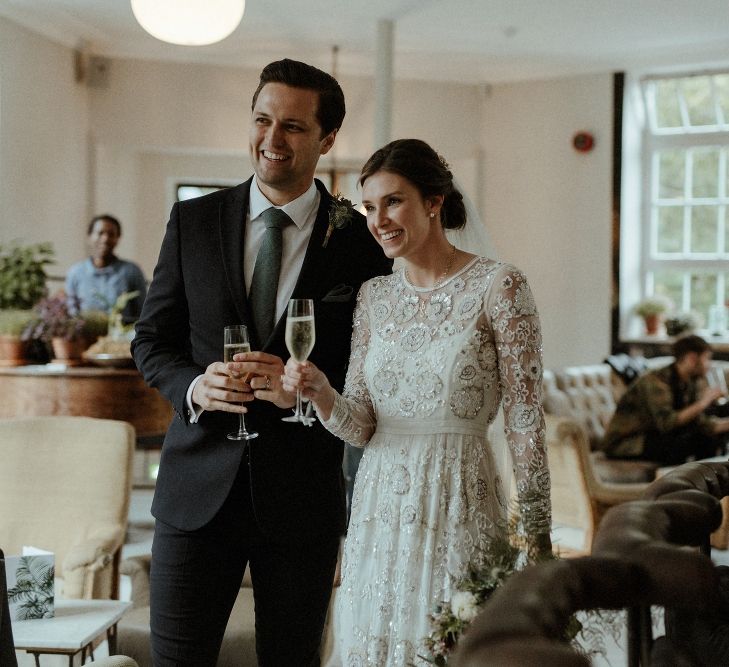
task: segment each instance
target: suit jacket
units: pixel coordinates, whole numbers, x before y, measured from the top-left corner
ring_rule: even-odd
[[[212,362],[222,360],[224,325],[245,323],[252,332],[252,346],[287,359],[284,313],[267,342],[257,341],[245,289],[243,245],[251,179],[244,184],[174,205],[132,347],[135,362],[149,385],[158,389],[173,405],[176,415],[165,436],[152,510],[155,517],[181,530],[195,530],[211,520],[227,497],[242,461],[243,442],[227,440],[226,434],[237,428],[237,415],[220,411],[204,412],[198,423],[190,424],[184,397],[191,382]],[[251,492],[256,518],[262,530],[271,538],[285,542],[343,533],[345,526],[344,488],[341,467],[344,445],[317,422],[311,427],[280,421],[291,410],[281,410],[268,401],[248,402],[247,425],[261,434],[249,442]],[[317,339],[310,359],[326,374],[335,388],[342,388],[349,358],[353,310],[360,284],[373,276],[391,272],[391,265],[358,213],[348,227],[334,230],[325,249],[323,245],[332,197],[318,180],[321,201],[305,257],[292,298],[313,298]]]

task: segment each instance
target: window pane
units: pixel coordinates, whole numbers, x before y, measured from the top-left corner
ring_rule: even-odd
[[[685,165],[686,151],[677,149],[672,149],[659,152],[658,165],[658,178],[659,188],[658,197],[671,199],[680,198],[684,196]]]
[[[709,150],[693,150],[692,197],[718,197],[719,169],[719,149],[711,149]]]
[[[705,321],[708,321],[708,317],[709,307],[716,303],[717,276],[709,274],[693,274],[691,277],[691,309],[701,314]]]
[[[676,311],[682,311],[683,295],[683,284],[684,272],[676,270],[665,270],[663,271],[658,271],[654,273],[654,292],[656,294],[668,297],[675,306]]]
[[[658,221],[657,232],[657,251],[660,253],[679,253],[683,251],[683,207],[675,206],[661,206],[657,208]]]
[[[683,125],[679,107],[676,80],[660,80],[655,82],[655,95],[656,127],[661,128],[682,127]]]
[[[179,184],[177,187],[177,195],[178,201],[182,201],[202,196],[216,191],[223,188],[228,187],[222,185],[218,186],[214,185],[199,185],[191,184],[187,185]]]
[[[690,123],[693,126],[715,125],[717,123],[715,109],[711,92],[710,83],[710,77],[706,76],[698,76],[694,77],[689,77],[682,80],[682,92],[687,106]]]
[[[718,251],[717,244],[717,220],[718,206],[695,206],[691,208],[691,245],[690,250],[694,253],[713,253]]]
[[[723,112],[724,120],[723,118],[725,124],[729,124],[729,74],[723,74],[714,76],[715,93],[717,97],[720,106]]]

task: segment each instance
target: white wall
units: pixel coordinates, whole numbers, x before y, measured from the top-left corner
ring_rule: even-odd
[[[107,88],[74,83],[71,52],[0,18],[0,204],[1,238],[18,237],[26,241],[52,240],[58,251],[60,272],[85,254],[85,225],[92,213],[109,212],[120,217],[124,230],[118,253],[138,261],[150,278],[172,201],[174,177],[239,182],[251,175],[246,143],[251,97],[259,72],[245,69],[126,60],[112,60]],[[483,87],[469,85],[399,81],[395,83],[393,137],[422,137],[441,152],[480,209],[501,259],[513,262],[527,273],[539,304],[544,330],[544,353],[547,366],[596,362],[610,352],[610,294],[612,75],[607,74]],[[348,112],[333,155],[341,164],[360,165],[372,152],[374,116],[373,82],[367,78],[343,77]],[[585,129],[594,132],[597,146],[590,154],[577,154],[570,143],[574,132]]]
[[[606,74],[492,86],[484,104],[482,141],[485,153],[485,192],[482,204],[487,226],[502,259],[513,262],[527,274],[538,304],[543,327],[545,366],[600,362],[610,351],[611,258],[612,74]],[[595,147],[590,153],[579,153],[571,146],[574,132],[587,129],[595,135]]]
[[[247,141],[252,94],[258,83],[258,70],[129,60],[112,61],[108,87],[91,90],[91,116],[95,182],[93,208],[113,212],[123,221],[126,252],[140,263],[147,276],[151,276],[171,201],[170,183],[176,178],[184,177],[241,182],[251,175]],[[399,82],[395,86],[393,136],[416,136],[432,143],[458,168],[465,187],[475,191],[481,104],[480,92],[476,86]],[[347,114],[333,151],[320,162],[323,167],[333,160],[359,168],[373,150],[374,102],[370,78],[341,78],[347,104]]]
[[[77,259],[85,237],[85,225],[90,215],[88,187],[88,95],[85,86],[74,81],[72,51],[0,18],[0,241],[7,242],[16,239],[29,243],[52,240],[59,263],[49,269],[52,274],[63,274],[69,263]]]

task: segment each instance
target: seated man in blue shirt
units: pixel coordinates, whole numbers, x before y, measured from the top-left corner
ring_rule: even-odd
[[[80,310],[100,310],[109,312],[120,295],[125,292],[138,291],[138,295],[129,301],[122,313],[123,322],[127,323],[136,321],[139,317],[146,294],[146,280],[139,266],[132,262],[121,259],[114,255],[114,250],[121,236],[121,226],[118,220],[111,215],[105,214],[94,217],[89,224],[87,233],[91,253],[90,257],[73,265],[67,273],[65,290],[68,296],[78,298]]]

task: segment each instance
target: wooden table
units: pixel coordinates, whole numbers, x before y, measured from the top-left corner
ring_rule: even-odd
[[[125,611],[131,606],[131,602],[112,600],[56,600],[54,618],[19,621],[12,621],[13,637],[16,650],[23,650],[34,655],[36,666],[40,665],[39,656],[43,654],[59,654],[69,656],[69,666],[73,667],[73,659],[76,654],[81,653],[81,664],[85,663],[87,655],[93,659],[93,642],[105,633],[109,644],[109,654],[114,655],[116,651],[116,626]]]
[[[127,421],[134,426],[138,438],[157,436],[165,433],[172,418],[173,411],[170,404],[154,389],[149,388],[136,368],[125,368],[82,366],[71,367],[60,364],[47,364],[0,368],[0,418],[27,416],[65,415],[94,417]]]

